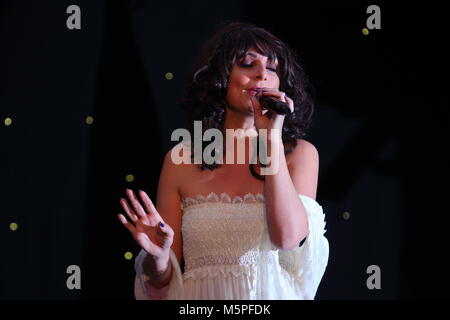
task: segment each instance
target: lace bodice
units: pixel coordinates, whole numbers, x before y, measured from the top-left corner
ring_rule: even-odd
[[[309,233],[302,246],[291,250],[280,250],[273,245],[269,237],[266,216],[266,200],[263,194],[248,193],[243,196],[230,197],[226,192],[219,194],[212,192],[207,195],[199,195],[183,198],[180,205],[183,212],[181,224],[183,243],[184,272],[181,270],[174,252],[170,250],[170,260],[173,267],[173,274],[169,284],[161,290],[149,285],[148,277],[143,271],[142,265],[147,253],[142,249],[135,262],[136,273],[135,284],[135,294],[137,299],[186,299],[190,300],[217,299],[247,300],[296,299],[313,299],[323,275],[327,264],[329,251],[328,240],[324,237],[325,227],[325,216],[320,205],[313,199],[299,194],[305,209],[308,221]]]
[[[185,260],[185,272],[187,277],[193,269],[208,266],[219,265],[236,266],[246,266],[257,263],[259,256],[259,246],[264,229],[265,199],[263,195],[249,193],[242,197],[238,196],[232,198],[226,193],[217,194],[212,192],[208,196],[198,195],[194,198],[184,198],[182,202],[183,214],[182,224],[183,246],[183,252]]]
[[[231,199],[228,193],[223,192],[219,195],[213,192],[211,192],[206,196],[198,194],[194,197],[188,197],[182,198],[181,205],[181,209],[194,205],[204,203],[234,203],[232,204],[239,203],[265,203],[265,196],[260,193],[252,194],[254,193],[248,193],[243,196],[236,196]]]

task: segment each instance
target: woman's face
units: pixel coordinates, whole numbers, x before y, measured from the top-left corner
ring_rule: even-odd
[[[248,51],[246,56],[241,60],[235,63],[229,76],[227,92],[227,97],[228,107],[236,111],[248,114],[252,112],[251,108],[252,104],[249,96],[256,94],[252,89],[259,88],[270,88],[279,89],[279,78],[276,72],[277,68],[277,61],[270,62],[267,57],[262,55],[257,52],[253,46]],[[244,89],[249,91],[247,92],[243,92]]]

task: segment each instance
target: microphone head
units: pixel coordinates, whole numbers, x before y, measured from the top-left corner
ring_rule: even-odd
[[[289,105],[272,97],[264,96],[259,99],[259,101],[262,107],[269,110],[274,112],[274,113],[282,115],[289,115],[291,112]]]

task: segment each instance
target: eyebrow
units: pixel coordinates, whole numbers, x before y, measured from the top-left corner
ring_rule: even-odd
[[[248,52],[247,51],[247,55],[248,55],[252,56],[256,58],[257,56],[255,54]],[[264,56],[264,55],[263,54],[263,56]],[[265,57],[266,57],[266,56],[265,55]]]
[[[248,53],[245,55],[249,55],[255,58],[257,57],[256,55],[250,52],[246,52]],[[269,59],[270,62],[275,63],[278,65],[278,61],[277,60],[273,61],[272,61]],[[262,56],[267,57],[266,55],[262,55],[261,53]]]

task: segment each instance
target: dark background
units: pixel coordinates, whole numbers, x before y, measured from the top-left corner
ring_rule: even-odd
[[[314,125],[306,138],[318,148],[321,163],[317,200],[326,214],[331,257],[316,299],[374,299],[449,298],[449,278],[446,273],[448,210],[445,204],[449,161],[444,133],[449,124],[448,75],[444,45],[448,36],[448,18],[440,2],[417,5],[406,3],[309,1],[195,1],[3,1],[0,5],[0,135],[1,142],[0,299],[133,299],[134,272],[133,261],[123,258],[127,250],[137,255],[139,248],[116,218],[125,188],[144,189],[154,200],[164,154],[176,143],[169,140],[173,129],[187,126],[180,108],[181,89],[186,80],[188,70],[202,42],[226,21],[247,21],[264,27],[290,44],[298,54],[316,90]],[[381,29],[362,35],[368,15],[365,10],[370,3],[381,7]],[[82,273],[82,290],[67,290],[68,265],[79,265]],[[66,9],[71,3],[81,7],[81,30],[68,30]],[[366,268],[377,264],[381,270],[381,290],[368,290]],[[87,115],[95,118],[92,126],[85,123]],[[8,227],[13,221],[20,226],[15,232]],[[134,182],[125,181],[126,174],[134,174]],[[12,126],[3,125],[6,117],[13,119]],[[167,71],[174,74],[172,81],[165,78]]]

